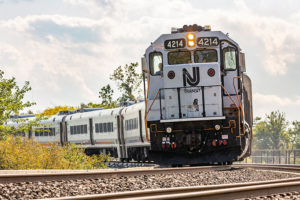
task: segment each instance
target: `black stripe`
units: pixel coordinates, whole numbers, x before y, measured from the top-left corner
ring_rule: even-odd
[[[142,117],[141,110],[139,110],[139,128],[141,141],[144,142],[142,134]]]
[[[204,86],[201,87],[202,93],[202,102],[203,110],[203,114],[202,112],[203,117],[206,117],[205,106],[205,101],[204,90]]]
[[[179,113],[179,118],[182,118],[181,106],[180,95],[180,88],[177,88],[178,99]]]

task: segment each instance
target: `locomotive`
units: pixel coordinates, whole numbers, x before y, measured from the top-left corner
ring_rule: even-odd
[[[251,80],[246,74],[245,57],[237,43],[220,31],[211,31],[210,26],[186,25],[181,28],[172,28],[171,33],[162,35],[148,47],[142,60],[142,68],[144,80],[144,101],[132,104],[125,104],[115,109],[82,109],[75,112],[71,111],[63,111],[42,122],[46,127],[32,127],[28,132],[16,133],[21,136],[30,138],[43,144],[51,142],[63,145],[70,143],[80,144],[89,153],[101,153],[108,154],[123,161],[128,161],[132,160],[141,161],[149,160],[159,164],[178,165],[209,164],[218,163],[227,164],[243,159],[251,154],[252,128],[252,99]],[[18,122],[12,118],[8,124],[12,126],[18,126]],[[35,116],[27,116],[31,118]]]
[[[251,79],[246,74],[245,57],[238,44],[227,35],[219,31],[211,31],[210,26],[200,26],[196,25],[185,25],[181,28],[172,28],[170,34],[164,34],[157,38],[147,49],[142,61],[145,74],[144,83],[146,94],[145,104],[146,108],[145,117],[146,137],[150,143],[149,159],[158,163],[171,164],[231,163],[244,158],[250,155],[251,151],[252,129],[252,94]]]

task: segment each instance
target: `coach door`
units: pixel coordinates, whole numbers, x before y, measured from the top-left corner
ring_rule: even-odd
[[[221,43],[222,47],[222,67],[225,73],[223,81],[224,81],[224,86],[230,95],[235,95],[236,93],[234,87],[235,86],[238,93],[239,91],[239,81],[237,78],[233,78],[239,76],[238,67],[238,53],[237,48],[225,41],[224,41]],[[224,94],[225,96],[227,95],[224,90]]]
[[[67,142],[67,125],[65,120],[67,116],[65,116],[62,118],[62,122],[60,122],[60,135],[61,145],[65,145]]]
[[[30,126],[29,131],[28,138],[31,139],[32,139],[32,126]]]
[[[139,130],[141,142],[144,143],[143,134],[143,128],[142,123],[143,125],[142,113],[141,112],[143,111],[139,110]]]
[[[89,129],[90,135],[90,140],[92,145],[95,145],[94,137],[93,128],[93,119],[91,118],[89,118],[89,127],[90,131]]]
[[[118,138],[120,149],[120,159],[126,158],[126,151],[125,151],[126,149],[124,135],[124,120],[122,115],[121,114],[117,116],[118,132]],[[120,112],[121,113],[122,109]]]

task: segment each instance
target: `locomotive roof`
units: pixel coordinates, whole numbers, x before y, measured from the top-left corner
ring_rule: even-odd
[[[220,31],[192,31],[188,32],[180,32],[176,33],[164,34],[161,35],[153,42],[151,44],[146,50],[147,54],[148,53],[158,49],[155,48],[158,47],[162,50],[164,49],[164,42],[165,40],[174,39],[186,38],[187,33],[192,33],[196,34],[197,37],[218,37],[220,41],[221,40],[226,40],[232,43],[238,47],[240,51],[240,49],[239,45],[226,34]]]

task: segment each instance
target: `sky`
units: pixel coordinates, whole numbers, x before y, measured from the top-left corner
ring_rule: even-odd
[[[212,30],[219,30],[227,34],[239,44],[246,56],[246,62],[247,74],[252,78],[254,115],[262,117],[274,110],[278,110],[285,113],[288,120],[300,120],[300,65],[300,2],[296,0],[202,0],[110,0],[0,0],[0,69],[5,72],[5,77],[15,77],[19,85],[23,85],[25,81],[29,81],[33,89],[27,94],[26,99],[38,103],[30,110],[41,111],[47,108],[62,105],[76,106],[90,102],[99,103],[98,93],[101,87],[109,83],[113,84],[108,78],[115,68],[126,63],[139,62],[149,44],[164,33],[170,33],[171,27],[181,27],[186,24],[211,25]]]

